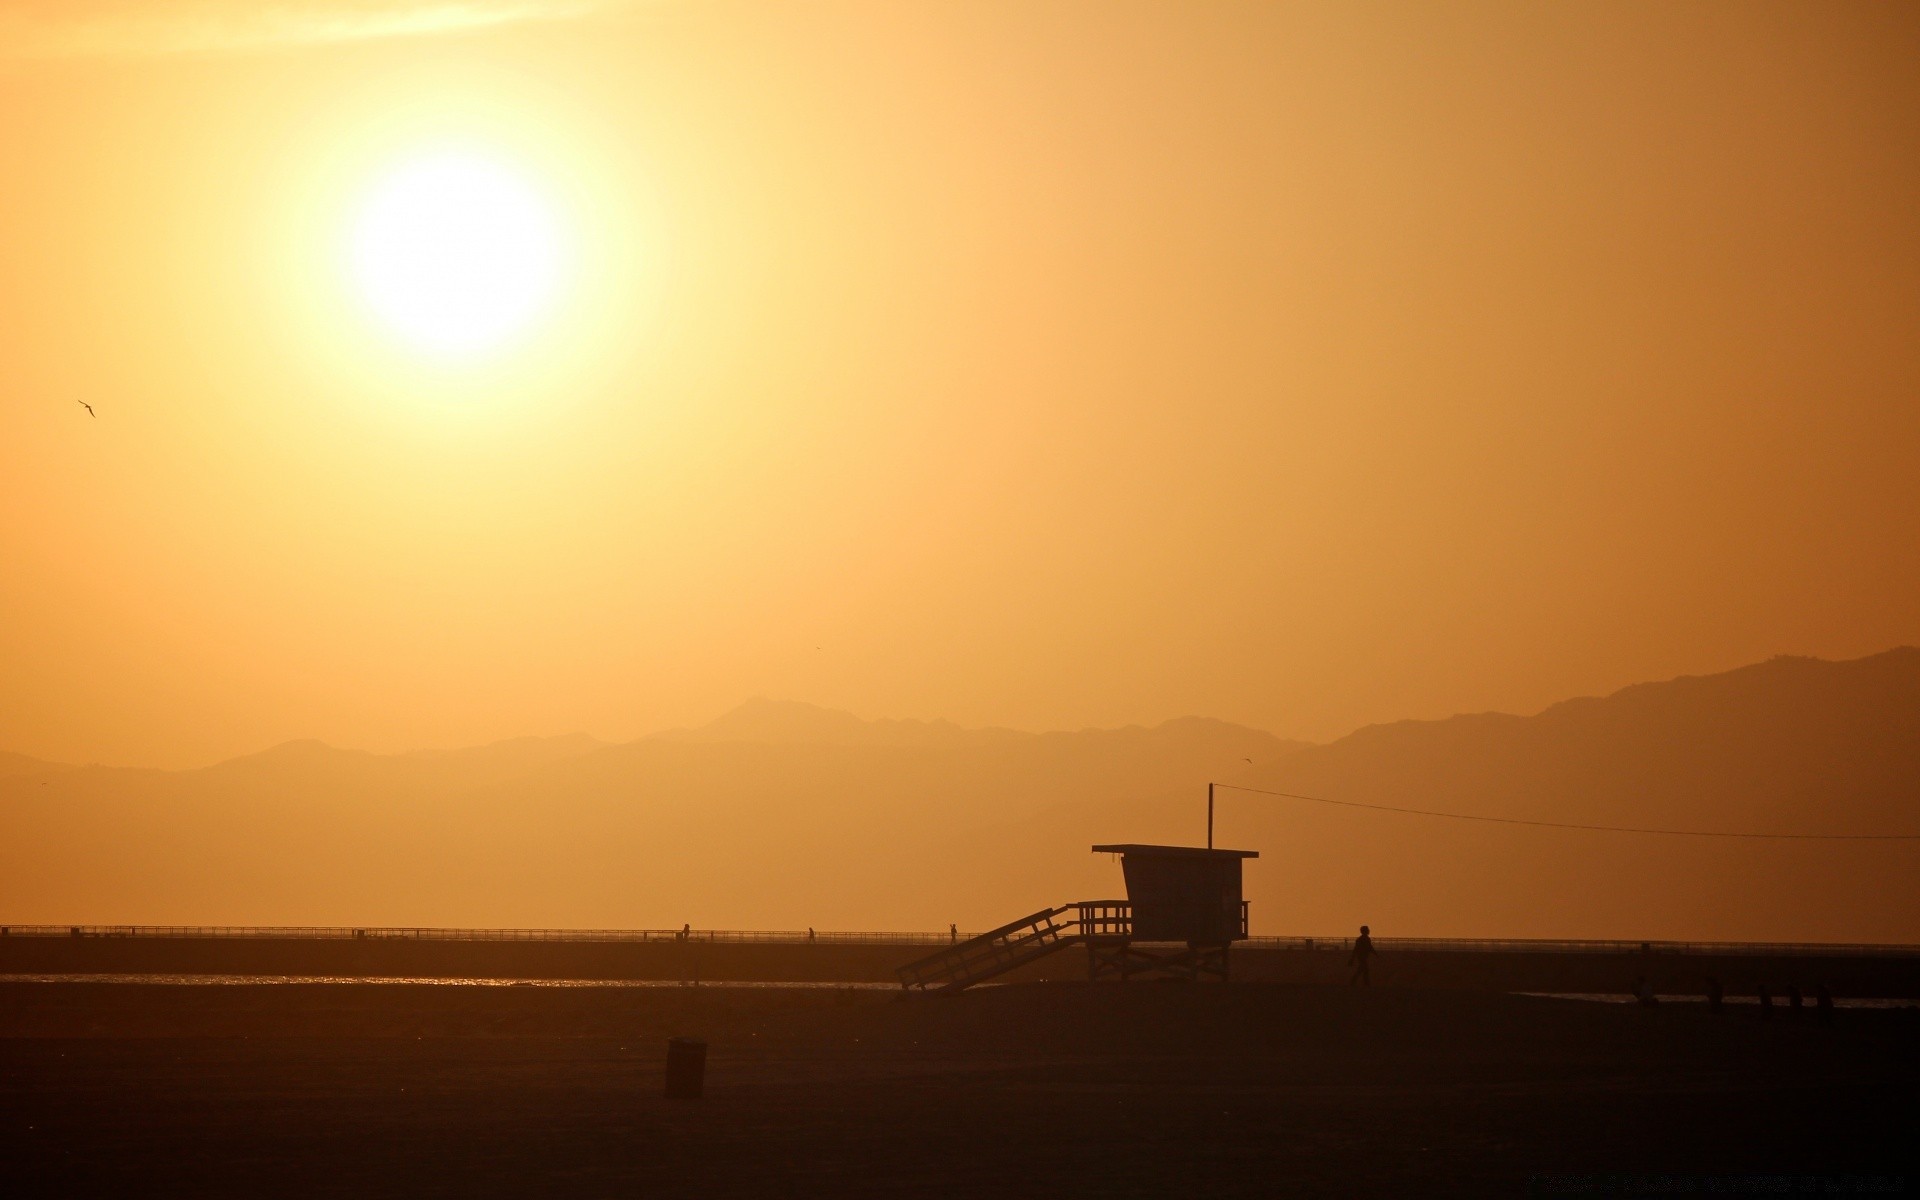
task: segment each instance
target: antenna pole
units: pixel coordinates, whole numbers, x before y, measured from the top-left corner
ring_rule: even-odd
[[[1215,784],[1208,782],[1207,833],[1207,849],[1213,849],[1214,801]]]

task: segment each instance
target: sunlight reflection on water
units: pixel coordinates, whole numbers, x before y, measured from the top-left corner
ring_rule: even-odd
[[[1526,992],[1517,994],[1541,998],[1584,1001],[1615,1004],[1632,1004],[1637,1002],[1633,995],[1612,993],[1560,993]],[[1835,997],[1834,1002],[1836,1008],[1881,1008],[1894,1009],[1915,1006],[1916,1001],[1909,999],[1881,998],[1849,998]],[[1656,998],[1663,1004],[1703,1004],[1707,1001],[1703,995],[1685,994],[1676,995],[1660,994]],[[1728,993],[1723,1002],[1729,1005],[1758,1005],[1758,997],[1751,995],[1739,995]],[[1785,995],[1776,994],[1773,999],[1775,1009],[1784,1012],[1792,1011]],[[1803,1006],[1806,1012],[1814,1011],[1814,1000],[1808,995]]]
[[[770,981],[553,979],[500,977],[435,977],[194,974],[98,973],[0,973],[0,983],[43,983],[60,984],[91,983],[169,985],[283,985],[316,984],[428,985],[458,987],[632,988],[899,990],[899,984],[867,981]]]

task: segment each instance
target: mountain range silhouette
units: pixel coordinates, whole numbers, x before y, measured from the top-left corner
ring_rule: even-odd
[[[1118,870],[1086,848],[1107,841],[1201,842],[1208,780],[1345,800],[1544,820],[1751,832],[1920,833],[1920,650],[1902,648],[1845,663],[1785,657],[1724,673],[1633,686],[1603,698],[1572,699],[1532,716],[1480,714],[1378,725],[1316,747],[1226,722],[1188,717],[1156,726],[1040,733],[855,716],[796,702],[755,699],[707,724],[613,745],[580,735],[386,756],[300,740],[193,771],[82,767],[0,754],[0,920],[16,923],[357,924],[801,928],[982,928],[1049,904],[1119,893]],[[1263,852],[1247,879],[1256,932],[1326,935],[1368,920],[1380,934],[1920,941],[1920,843],[1751,843],[1500,827],[1356,810],[1222,791],[1217,841]]]

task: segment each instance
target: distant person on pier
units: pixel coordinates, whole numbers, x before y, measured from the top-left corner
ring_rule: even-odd
[[[958,939],[957,934],[957,923],[950,923],[950,944],[957,944]]]
[[[1829,1027],[1834,1023],[1835,1009],[1834,997],[1831,990],[1827,984],[1823,982],[1816,987],[1816,1010],[1818,1023],[1824,1027]]]
[[[1706,983],[1706,996],[1709,1013],[1720,1016],[1723,1012],[1724,996],[1722,986],[1716,976],[1708,976]]]
[[[807,934],[807,940],[810,944],[815,942],[815,932],[813,927],[809,927]]]
[[[1638,1003],[1643,1006],[1651,1007],[1660,1004],[1650,980],[1643,975],[1637,978],[1634,994]]]
[[[1803,996],[1798,984],[1790,984],[1788,990],[1788,1002],[1793,1015],[1797,1017],[1803,1006]]]
[[[1772,1017],[1772,997],[1770,989],[1765,983],[1758,985],[1757,994],[1761,1019],[1766,1020]]]
[[[686,942],[690,940],[690,923],[685,923],[681,931],[676,936],[676,940],[682,942]]]
[[[1371,985],[1370,972],[1372,958],[1378,953],[1370,936],[1370,928],[1363,924],[1350,952],[1349,963],[1354,967],[1349,986],[1361,984]]]

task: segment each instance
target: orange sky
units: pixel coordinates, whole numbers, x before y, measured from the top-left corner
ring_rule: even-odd
[[[1920,639],[1920,11],[1905,5],[404,4],[86,3],[0,13],[0,747],[54,759],[188,766],[299,736],[385,750],[580,730],[615,739],[703,719],[759,693],[860,711],[1050,729],[1208,714],[1313,739],[1379,720],[1546,702],[1789,652],[1845,658]],[[540,336],[478,368],[410,358],[342,299],[338,263],[344,214],[382,165],[442,135],[500,145],[569,214],[582,269]]]

